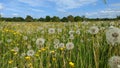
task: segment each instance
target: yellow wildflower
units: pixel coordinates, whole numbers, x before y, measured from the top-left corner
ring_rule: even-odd
[[[54,50],[49,52],[52,53],[54,54],[56,52]]]
[[[72,67],[74,67],[74,63],[73,62],[69,62],[69,65]]]
[[[9,64],[12,64],[13,62],[13,60],[8,61]]]
[[[56,61],[56,58],[52,58],[53,61]]]
[[[15,52],[14,55],[17,55],[17,52]]]
[[[43,48],[40,50],[44,51],[47,49]]]
[[[32,58],[30,56],[26,56],[25,58],[26,60],[30,60]]]
[[[39,54],[41,51],[42,50],[38,50]]]

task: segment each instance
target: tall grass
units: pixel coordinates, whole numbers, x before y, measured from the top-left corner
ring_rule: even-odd
[[[99,21],[97,22],[90,22],[86,24],[82,24],[82,22],[72,23],[55,23],[57,22],[51,23],[36,23],[38,22],[30,23],[20,23],[2,22],[0,24],[0,68],[15,68],[13,67],[22,68],[109,68],[108,61],[108,59],[112,56],[116,55],[120,56],[120,46],[118,45],[114,46],[110,45],[106,42],[106,39],[105,32],[108,27],[112,25],[119,28],[118,23],[119,22],[115,21],[111,25],[109,21]],[[60,48],[54,48],[54,41],[55,39],[59,39],[60,43],[64,43],[65,45],[69,42],[75,43],[74,44],[74,48],[70,50],[67,50],[66,47]],[[95,35],[88,33],[89,28],[94,25],[99,27],[100,31]],[[39,38],[44,38],[45,40],[45,42],[44,47],[40,48],[39,49],[36,45],[36,40]],[[35,52],[36,53],[32,56],[24,55],[20,55],[24,53],[26,54],[28,50],[34,50]],[[69,39],[69,32],[70,30],[74,31],[73,36],[74,34],[74,39]],[[55,33],[53,34],[49,34],[48,32],[49,28],[53,28],[55,29]],[[75,33],[76,29],[77,30],[80,29],[80,34]],[[57,33],[57,29],[62,29],[62,32]],[[18,51],[14,51],[16,46],[19,50]],[[24,37],[27,37],[27,39],[24,39]],[[104,27],[106,29],[101,29]]]

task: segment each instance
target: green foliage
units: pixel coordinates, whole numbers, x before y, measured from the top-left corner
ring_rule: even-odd
[[[24,18],[20,17],[13,17],[13,21],[19,22],[24,21]]]
[[[50,22],[51,21],[51,17],[50,16],[46,16],[45,20],[46,22]]]
[[[76,22],[84,20],[83,19],[83,18],[79,16],[75,16],[77,17],[74,17],[74,21]]]
[[[60,22],[60,18],[56,16],[53,16],[52,21],[53,22]]]
[[[67,17],[68,21],[73,22],[74,22],[74,17],[71,15],[70,15]]]
[[[60,20],[63,22],[68,22],[68,21],[67,17],[64,17]]]
[[[108,61],[110,57],[115,55],[120,56],[120,44],[113,46],[107,43],[106,38],[105,32],[108,28],[106,27],[109,27],[110,21],[105,21],[99,22],[93,21],[95,22],[90,22],[87,24],[80,24],[83,22],[73,23],[65,23],[67,24],[61,23],[32,23],[34,22],[26,23],[17,23],[17,24],[13,22],[1,23],[0,24],[1,27],[5,27],[0,29],[0,67],[3,68],[16,68],[14,67],[21,68],[110,68],[108,64]],[[100,31],[96,34],[95,35],[88,33],[89,28],[93,25],[99,27]],[[54,45],[58,45],[59,43],[55,44],[54,43],[55,41],[53,40],[57,39],[61,42],[60,43],[64,43],[64,47],[62,48],[54,48]],[[44,45],[36,45],[36,40],[39,38],[43,38],[46,40],[45,41]],[[74,43],[74,48],[70,50],[67,50],[66,47],[66,43],[67,43],[70,42]],[[55,33],[53,34],[49,34],[48,31],[51,28],[55,29]],[[34,51],[34,55],[30,56],[28,54],[29,49]],[[116,21],[112,21],[114,22],[114,26],[120,28],[120,26],[116,25],[120,22]],[[73,32],[71,35],[73,35],[74,39],[70,39],[70,33],[71,29]],[[58,29],[62,29],[62,31],[58,33],[57,30]],[[80,34],[79,34],[75,31],[80,31]],[[100,29],[104,27],[106,29]],[[71,61],[74,64],[70,64]],[[41,44],[42,41],[38,42]],[[17,47],[18,49],[15,48]],[[112,60],[115,61],[117,60]]]
[[[41,18],[38,19],[38,21],[40,21],[44,22],[45,20],[45,19],[41,17]]]
[[[33,20],[33,18],[29,15],[27,15],[25,19],[26,22],[32,22]]]

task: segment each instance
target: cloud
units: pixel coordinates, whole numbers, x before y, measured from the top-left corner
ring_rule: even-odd
[[[107,7],[107,9],[95,12],[90,12],[92,13],[89,12],[88,14],[88,12],[84,14],[88,17],[97,17],[104,18],[107,17],[105,18],[109,17],[110,18],[115,17],[120,15],[120,9],[118,10],[119,9],[115,10],[116,9],[112,10],[114,9],[108,9]]]
[[[111,4],[111,6],[116,7],[120,7],[120,3],[115,3]]]
[[[7,8],[4,10],[15,12],[20,12],[20,13],[24,11],[21,11],[15,8]]]
[[[97,2],[97,0],[50,0],[48,1],[54,2],[57,6],[57,10],[60,11],[58,10],[62,11],[60,10],[61,8],[63,12],[64,11],[70,9],[78,8],[82,6],[86,5]]]
[[[28,5],[36,7],[36,6],[39,7],[48,7],[48,3],[50,2],[46,2],[49,0],[18,0],[19,2],[28,4]],[[50,6],[50,5],[49,4],[49,6]]]
[[[30,10],[36,12],[44,12],[44,10],[37,9],[31,8],[27,8]]]
[[[63,12],[69,9],[79,8],[79,7],[93,3],[97,2],[97,0],[17,0],[20,2],[28,4],[32,6],[38,6],[45,7],[49,6],[49,7],[53,5],[51,4],[52,2],[55,6],[54,5],[55,9],[57,9],[57,10],[62,12],[63,10]]]
[[[0,10],[4,9],[3,5],[4,4],[0,3]]]
[[[15,16],[19,16],[19,14],[18,13],[14,13],[11,15]]]

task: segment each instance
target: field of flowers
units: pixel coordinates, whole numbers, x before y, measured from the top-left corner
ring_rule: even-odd
[[[25,23],[21,22],[17,23],[7,22],[0,22],[0,68],[120,68],[120,21],[112,21],[114,22],[108,21],[89,22],[83,21],[85,22],[75,22],[63,23],[59,23],[53,22],[55,23],[49,22],[50,23],[39,22]]]

